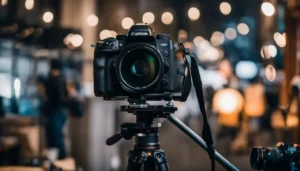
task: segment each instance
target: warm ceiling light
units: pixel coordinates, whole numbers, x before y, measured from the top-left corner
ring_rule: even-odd
[[[188,15],[191,20],[194,21],[198,19],[199,19],[200,15],[200,13],[199,9],[195,7],[191,7],[188,11]]]
[[[102,40],[107,38],[111,36],[111,32],[110,31],[105,29],[106,30],[102,30],[99,35],[100,39]]]
[[[277,49],[275,45],[268,45],[268,51],[271,57],[275,57],[277,54]]]
[[[54,16],[52,15],[54,14],[48,11],[44,13],[43,18],[44,22],[49,23],[53,20]]]
[[[110,36],[112,37],[116,37],[117,36],[117,32],[113,31],[115,30],[110,30]]]
[[[2,6],[6,6],[8,2],[8,0],[1,0],[1,4]]]
[[[285,33],[281,34],[279,32],[275,32],[277,33],[274,33],[273,37],[276,44],[280,47],[285,47],[286,43],[286,39],[284,34]]]
[[[230,14],[231,10],[231,5],[227,2],[222,2],[220,5],[220,10],[223,15],[226,15]]]
[[[86,21],[89,26],[93,27],[97,25],[98,23],[98,17],[94,14],[90,14],[87,18],[87,20]]]
[[[133,24],[134,26],[134,22],[133,19],[129,17],[126,17],[122,20],[121,24],[124,29],[129,29]]]
[[[238,32],[242,35],[247,35],[249,33],[249,29],[248,25],[244,23],[239,23],[241,24],[238,24],[237,28]]]
[[[151,24],[155,21],[155,17],[153,13],[151,12],[147,12],[143,14],[142,19],[143,23],[147,24]]]
[[[211,37],[210,41],[213,46],[219,46],[224,43],[225,39],[225,38],[224,34],[218,31],[217,31],[213,33]]]
[[[81,46],[81,45],[83,42],[83,37],[82,36],[78,34],[74,34],[71,38],[71,40],[70,40],[72,45],[75,47],[77,47]]]
[[[261,56],[266,59],[270,59],[272,57],[274,58],[277,54],[277,49],[275,45],[264,45],[261,49]]]
[[[173,20],[173,16],[172,13],[168,12],[164,12],[161,17],[162,22],[167,25],[171,24]]]
[[[267,67],[265,69],[265,73],[267,80],[272,81],[274,81],[276,77],[276,69],[271,65],[267,65]]]
[[[275,11],[275,9],[273,5],[274,4],[272,4],[269,2],[264,2],[263,4],[262,2],[261,9],[264,15],[269,16],[270,16],[274,15]]]
[[[25,8],[28,10],[30,10],[34,8],[34,0],[26,0],[25,3]]]

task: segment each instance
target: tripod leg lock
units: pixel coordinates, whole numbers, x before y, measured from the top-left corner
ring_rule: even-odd
[[[130,150],[127,155],[129,157],[129,161],[130,160],[134,163],[144,163],[142,162],[147,161],[148,155],[147,157],[147,153],[143,151],[144,152],[137,152],[133,150]]]
[[[167,163],[166,157],[164,151],[162,150],[157,150],[159,151],[154,151],[153,155],[154,161],[158,164],[163,163]]]
[[[153,153],[153,159],[158,169],[158,171],[169,171],[169,169],[167,161],[166,156],[163,150],[159,149],[161,150],[155,151]]]

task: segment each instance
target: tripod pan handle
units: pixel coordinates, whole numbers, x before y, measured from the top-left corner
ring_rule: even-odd
[[[116,143],[122,138],[121,134],[116,134],[112,136],[106,140],[106,144],[110,146]]]

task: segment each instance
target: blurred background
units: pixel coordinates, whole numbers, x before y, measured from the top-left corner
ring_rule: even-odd
[[[252,146],[272,146],[281,141],[292,143],[300,143],[299,111],[300,61],[300,0],[294,0],[166,0],[162,1],[156,0],[34,0],[0,0],[0,170],[12,166],[37,165],[43,159],[48,159],[65,170],[108,171],[124,170],[127,163],[127,153],[134,143],[124,140],[113,146],[105,146],[106,138],[119,131],[121,122],[134,122],[134,115],[119,112],[119,106],[125,102],[104,101],[93,94],[93,50],[90,45],[98,40],[126,33],[134,23],[149,23],[156,33],[165,33],[170,35],[173,40],[180,41],[194,53],[199,61],[199,70],[203,79],[206,104],[217,150],[243,171],[250,171],[249,156]],[[210,170],[210,161],[205,151],[196,145],[186,136],[165,120],[161,120],[163,124],[160,133],[161,146],[166,152],[170,167],[172,171],[187,170]],[[201,136],[202,118],[193,100],[182,103],[174,102],[179,109],[176,115]],[[68,107],[55,111],[57,118],[48,117],[47,102],[51,95],[60,95],[64,92],[50,92],[52,85],[60,81],[66,85],[67,96],[58,98],[72,99]],[[54,134],[59,140],[52,143],[48,136]],[[63,75],[64,79],[52,79],[53,75]],[[217,171],[226,170],[217,165]],[[53,127],[48,127],[51,122]]]

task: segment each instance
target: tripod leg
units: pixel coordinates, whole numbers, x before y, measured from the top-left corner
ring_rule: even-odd
[[[165,154],[163,150],[157,150],[159,151],[155,151],[153,154],[155,155],[153,155],[153,159],[158,169],[158,171],[169,171],[169,168]]]
[[[130,150],[128,153],[128,164],[126,170],[127,171],[141,171],[142,167],[142,163],[137,161],[137,158],[135,158],[133,150]]]
[[[143,171],[156,171],[157,169],[156,170],[156,165],[152,158],[150,159],[148,159],[148,160],[144,162],[143,167]]]

